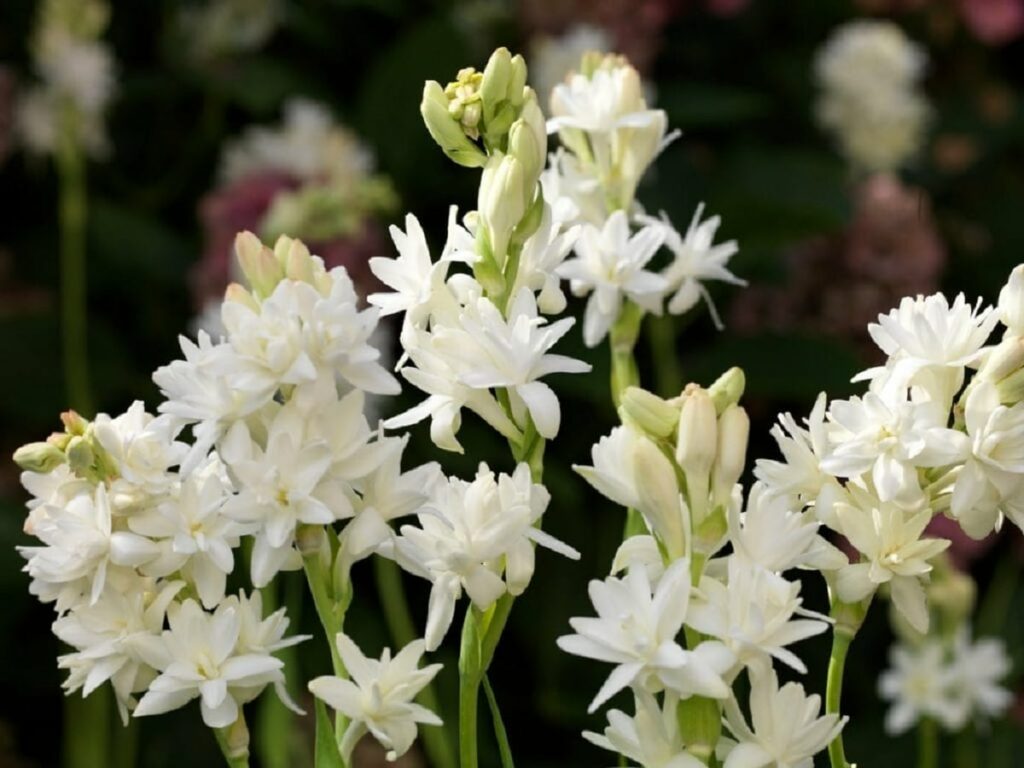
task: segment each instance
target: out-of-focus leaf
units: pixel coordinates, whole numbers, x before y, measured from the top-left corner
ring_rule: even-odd
[[[316,768],[346,768],[339,752],[332,725],[324,702],[318,698],[315,700],[316,720],[316,741],[315,764]]]

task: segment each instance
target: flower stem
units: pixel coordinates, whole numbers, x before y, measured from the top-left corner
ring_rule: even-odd
[[[494,692],[486,672],[483,677],[483,686],[485,694],[492,716],[495,734],[498,745],[502,768],[514,768],[514,763],[507,734]]]
[[[75,695],[65,697],[64,702],[63,744],[62,761],[65,768],[88,768],[99,765],[107,765],[109,761],[112,702],[112,692],[109,686],[105,685],[100,687],[87,698]]]
[[[479,689],[482,676],[481,660],[480,613],[471,603],[467,609],[463,625],[459,664],[460,683],[459,694],[459,748],[460,768],[478,768],[478,750],[477,741],[478,731],[477,722]]]
[[[67,120],[55,157],[59,180],[60,278],[63,361],[65,384],[70,407],[84,414],[92,415],[87,344],[86,264],[86,226],[87,206],[85,165],[72,120]]]
[[[938,768],[939,762],[938,754],[939,746],[939,735],[936,720],[925,716],[918,725],[918,768]]]
[[[397,648],[403,648],[418,637],[402,580],[401,570],[393,560],[379,556],[373,558],[378,592],[389,632]],[[456,757],[449,739],[447,730],[443,728],[427,728],[421,732],[427,754],[434,768],[456,768]],[[441,716],[440,703],[432,682],[422,690],[418,697],[418,703]]]
[[[614,405],[618,406],[623,394],[628,387],[639,385],[639,373],[634,353],[644,313],[640,307],[631,301],[625,300],[618,318],[611,328],[609,334],[609,342],[611,358],[611,392]]]
[[[827,673],[826,702],[826,714],[839,714],[844,673],[848,651],[854,635],[843,631],[837,626],[834,631],[832,648]],[[841,731],[828,746],[829,761],[832,768],[851,768],[846,759],[842,734]]]
[[[213,729],[217,742],[229,768],[249,768],[249,755],[247,743],[241,747],[232,743],[238,733],[239,723],[246,739],[248,735],[242,715],[236,723],[226,727]]]
[[[343,595],[335,595],[332,585],[329,565],[324,562],[325,548],[329,547],[326,537],[326,532],[321,528],[318,532],[313,526],[308,529],[299,531],[297,537],[303,561],[303,567],[316,610],[325,633],[331,656],[334,675],[344,679],[348,677],[347,671],[338,651],[335,640],[336,635],[342,631],[348,602]],[[335,736],[340,747],[349,719],[338,711],[335,720]],[[320,544],[310,543],[320,541]]]

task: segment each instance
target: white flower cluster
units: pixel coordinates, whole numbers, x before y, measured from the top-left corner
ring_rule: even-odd
[[[942,294],[903,300],[900,306],[869,327],[873,339],[888,356],[886,365],[863,372],[858,378],[870,382],[865,395],[829,402],[821,395],[804,429],[786,415],[774,433],[785,460],[758,462],[755,472],[771,493],[845,537],[856,554],[854,561],[838,570],[833,586],[837,599],[850,604],[867,599],[886,584],[896,609],[918,632],[926,632],[929,621],[924,587],[936,556],[950,545],[947,540],[925,537],[925,528],[935,515],[943,514],[958,522],[966,534],[979,540],[999,528],[1005,516],[1024,525],[1024,444],[1020,436],[1024,418],[1019,381],[1024,360],[1020,307],[1024,306],[1024,267],[1017,267],[1001,294],[998,309],[969,305],[961,294],[951,303]],[[1001,343],[986,345],[999,320],[1006,327]]]
[[[33,60],[41,82],[21,95],[17,105],[16,129],[28,150],[41,154],[56,154],[65,141],[94,157],[102,156],[109,150],[103,117],[115,89],[114,62],[109,48],[99,39],[107,23],[110,8],[101,0],[85,0],[77,5],[56,0],[46,0],[40,7],[38,26],[33,42]]]
[[[924,718],[932,718],[945,729],[953,732],[961,730],[973,720],[996,717],[1005,712],[1012,702],[1013,695],[1000,684],[1010,670],[1011,662],[1002,641],[997,638],[986,638],[971,642],[969,627],[962,627],[950,641],[930,637],[917,644],[897,644],[890,653],[891,668],[879,678],[879,690],[883,698],[893,702],[885,721],[886,731],[895,734],[903,733]]]
[[[834,32],[817,56],[816,71],[822,93],[817,107],[818,119],[833,134],[850,163],[864,171],[895,171],[920,150],[930,111],[929,103],[918,88],[926,66],[926,54],[909,40],[897,25],[887,21],[862,19],[846,23]]]
[[[646,170],[678,133],[667,134],[667,114],[647,107],[637,71],[620,57],[585,54],[581,73],[574,72],[551,92],[552,117],[548,122],[548,131],[557,132],[563,146],[551,156],[549,167],[542,179],[545,196],[552,207],[555,219],[565,226],[579,226],[573,256],[555,269],[557,276],[567,280],[574,295],[588,297],[583,329],[585,344],[596,347],[618,320],[627,301],[660,316],[666,298],[669,313],[685,314],[703,297],[709,302],[715,324],[721,325],[703,283],[714,279],[744,286],[727,268],[728,261],[738,250],[735,242],[713,243],[720,221],[717,216],[701,221],[703,205],[699,206],[686,233],[679,233],[664,212],[659,219],[645,215],[635,200],[637,187]],[[670,263],[659,271],[650,268],[660,248],[670,251]]]
[[[279,571],[299,567],[303,555],[330,558],[329,580],[344,592],[350,566],[395,538],[388,522],[421,509],[443,478],[433,463],[403,473],[400,461],[407,439],[373,433],[363,413],[365,393],[397,393],[398,383],[377,361],[379,353],[366,342],[379,321],[377,309],[359,309],[351,281],[342,267],[330,271],[298,241],[282,238],[273,251],[246,232],[237,238],[236,249],[252,292],[232,284],[221,309],[226,336],[216,341],[201,333],[198,344],[182,338],[184,356],[153,374],[166,399],[153,417],[138,402],[116,419],[101,414],[90,423],[73,413],[65,414],[65,432],[17,451],[25,487],[33,494],[26,528],[41,544],[22,548],[34,595],[56,605],[55,633],[75,649],[58,660],[70,672],[64,688],[88,694],[109,679],[124,718],[163,713],[200,697],[203,720],[211,728],[227,728],[240,718],[240,708],[270,684],[293,710],[285,692],[283,664],[273,653],[306,637],[284,637],[289,623],[283,609],[264,617],[259,592],[227,594],[227,582],[241,556],[256,588],[270,583]],[[414,722],[434,722],[414,708],[404,720],[396,715],[392,744],[404,751],[415,734]],[[364,719],[349,706],[345,711],[355,721],[349,747],[381,703],[371,696]],[[368,726],[382,740],[393,730],[388,724]],[[346,524],[335,537],[322,534],[340,520]],[[240,545],[248,537],[253,545],[244,556]],[[415,649],[398,655],[404,664]],[[192,445],[181,439],[191,431]]]
[[[742,374],[734,368],[707,391],[692,385],[678,398],[668,402],[637,388],[627,390],[620,408],[624,423],[593,447],[593,466],[576,468],[598,491],[643,519],[629,528],[647,529],[626,539],[616,556],[611,577],[591,583],[590,594],[598,617],[571,619],[575,633],[558,640],[563,651],[616,665],[591,706],[592,711],[625,687],[631,688],[637,705],[633,717],[611,710],[605,736],[586,735],[590,740],[642,765],[698,766],[716,752],[725,766],[804,766],[837,735],[845,721],[836,714],[820,715],[821,700],[793,682],[780,688],[772,664],[776,660],[803,674],[807,668],[790,646],[829,629],[829,618],[803,608],[799,581],[787,579],[784,572],[794,568],[836,569],[847,559],[819,534],[820,523],[770,494],[762,484],[752,486],[744,503],[738,480],[744,467],[749,421],[737,401],[742,390]],[[735,698],[732,685],[745,670],[751,679],[750,724]],[[723,717],[731,738],[719,738],[718,723]]]

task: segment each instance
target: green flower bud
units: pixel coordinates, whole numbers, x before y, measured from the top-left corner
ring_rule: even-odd
[[[48,473],[65,462],[64,452],[56,446],[48,442],[34,442],[20,447],[15,451],[13,458],[16,464],[24,470],[33,472]]]
[[[739,402],[745,390],[745,374],[741,368],[733,367],[724,373],[709,387],[708,391],[714,403],[716,412],[721,415],[728,406]]]
[[[619,411],[623,421],[628,421],[655,438],[665,439],[671,436],[679,423],[680,415],[679,409],[660,397],[639,387],[628,387],[622,397]]]
[[[77,436],[81,436],[85,434],[90,424],[91,423],[72,409],[62,413],[60,417],[63,424],[68,435]]]
[[[500,266],[504,264],[511,234],[526,212],[527,204],[524,194],[525,177],[523,163],[513,156],[503,155],[499,152],[492,155],[483,173],[479,190],[478,209],[484,225],[489,229],[490,241],[496,263]]]
[[[709,475],[713,467],[717,451],[718,428],[715,405],[708,391],[692,384],[690,390],[685,394],[680,414],[676,452],[676,457],[679,465],[688,474]]]
[[[689,752],[703,762],[708,763],[721,736],[722,720],[720,704],[714,700],[704,697],[694,696],[679,702],[676,711],[681,737]]]
[[[458,164],[467,167],[483,167],[487,161],[487,156],[467,135],[460,120],[465,114],[464,109],[466,105],[460,101],[455,111],[459,113],[459,118],[453,117],[449,109],[449,99],[444,90],[437,81],[427,81],[425,84],[420,109],[425,124],[431,136],[449,158]]]
[[[94,465],[95,457],[91,440],[87,437],[75,436],[69,442],[66,454],[68,465],[76,475],[88,479],[97,477]]]
[[[500,47],[494,51],[488,61],[479,84],[479,98],[483,106],[483,115],[486,122],[490,122],[496,114],[499,107],[509,100],[509,91],[513,76],[512,56],[506,47]]]
[[[284,277],[282,265],[271,250],[262,244],[255,234],[245,231],[237,235],[235,241],[235,249],[239,264],[256,298],[261,300],[269,296]]]

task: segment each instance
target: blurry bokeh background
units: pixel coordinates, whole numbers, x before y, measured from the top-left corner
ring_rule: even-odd
[[[271,234],[299,228],[324,256],[363,276],[367,257],[390,252],[385,226],[414,211],[440,245],[450,204],[472,208],[476,175],[447,162],[424,130],[417,111],[423,79],[449,80],[461,66],[480,65],[498,44],[526,54],[539,91],[551,86],[587,45],[622,51],[643,71],[654,102],[684,134],[668,149],[638,194],[645,207],[684,223],[701,200],[723,219],[721,234],[741,246],[730,267],[751,287],[712,289],[726,329],[718,333],[706,312],[686,326],[656,323],[650,336],[674,339],[675,361],[653,373],[649,349],[641,348],[643,379],[667,396],[691,379],[706,384],[732,364],[747,371],[754,457],[775,453],[767,431],[780,410],[806,415],[818,391],[847,394],[851,375],[873,360],[864,325],[903,295],[944,290],[993,301],[1008,273],[1024,256],[1024,0],[545,0],[453,2],[414,0],[223,0],[203,3],[117,0],[104,35],[115,61],[116,85],[106,115],[106,140],[87,164],[88,347],[96,409],[119,413],[134,399],[157,400],[150,372],[177,354],[177,337],[200,323],[204,302],[227,284],[229,240],[240,227]],[[621,535],[622,515],[571,473],[570,463],[588,460],[590,445],[616,422],[608,398],[606,349],[585,350],[576,332],[566,341],[573,354],[594,363],[594,375],[560,378],[565,428],[551,451],[547,479],[554,497],[545,525],[584,553],[580,564],[540,553],[535,585],[518,603],[492,673],[521,766],[593,766],[609,760],[578,736],[601,723],[584,711],[606,670],[557,652],[554,642],[570,616],[587,610],[586,581],[603,573]],[[20,141],[14,114],[35,80],[30,48],[38,2],[2,0],[0,18],[0,456],[59,427],[58,414],[67,407],[58,322],[58,177],[51,162]],[[921,88],[932,106],[923,145],[899,175],[856,173],[815,118],[815,55],[837,26],[857,16],[893,19],[929,57]],[[59,765],[62,706],[51,609],[30,598],[19,555],[24,499],[13,464],[3,459],[0,475],[0,767]],[[914,736],[885,737],[876,683],[892,635],[881,603],[852,650],[844,709],[851,717],[847,752],[863,766],[901,766],[913,759]],[[976,633],[1004,636],[1015,663],[1012,690],[1024,666],[1024,591],[1018,588],[1024,549],[1014,528],[964,560],[981,585]],[[221,759],[194,707],[137,725],[143,766],[215,766]],[[1015,708],[1002,722],[945,739],[947,765],[1001,768],[1024,764],[1024,709]],[[467,418],[464,457],[442,456],[446,469],[467,473],[483,458],[504,467],[505,447]],[[369,574],[356,574],[367,583],[351,613],[352,634],[379,644],[386,638]],[[807,642],[808,687],[823,692],[828,639]],[[299,651],[305,678],[321,672],[327,663],[317,642]],[[455,653],[449,643],[440,680],[445,701],[454,703]],[[290,145],[249,129],[289,125]],[[826,605],[820,583],[807,583],[808,604]],[[423,460],[433,448],[419,432],[413,458]],[[425,608],[425,585],[409,583],[416,604]]]

